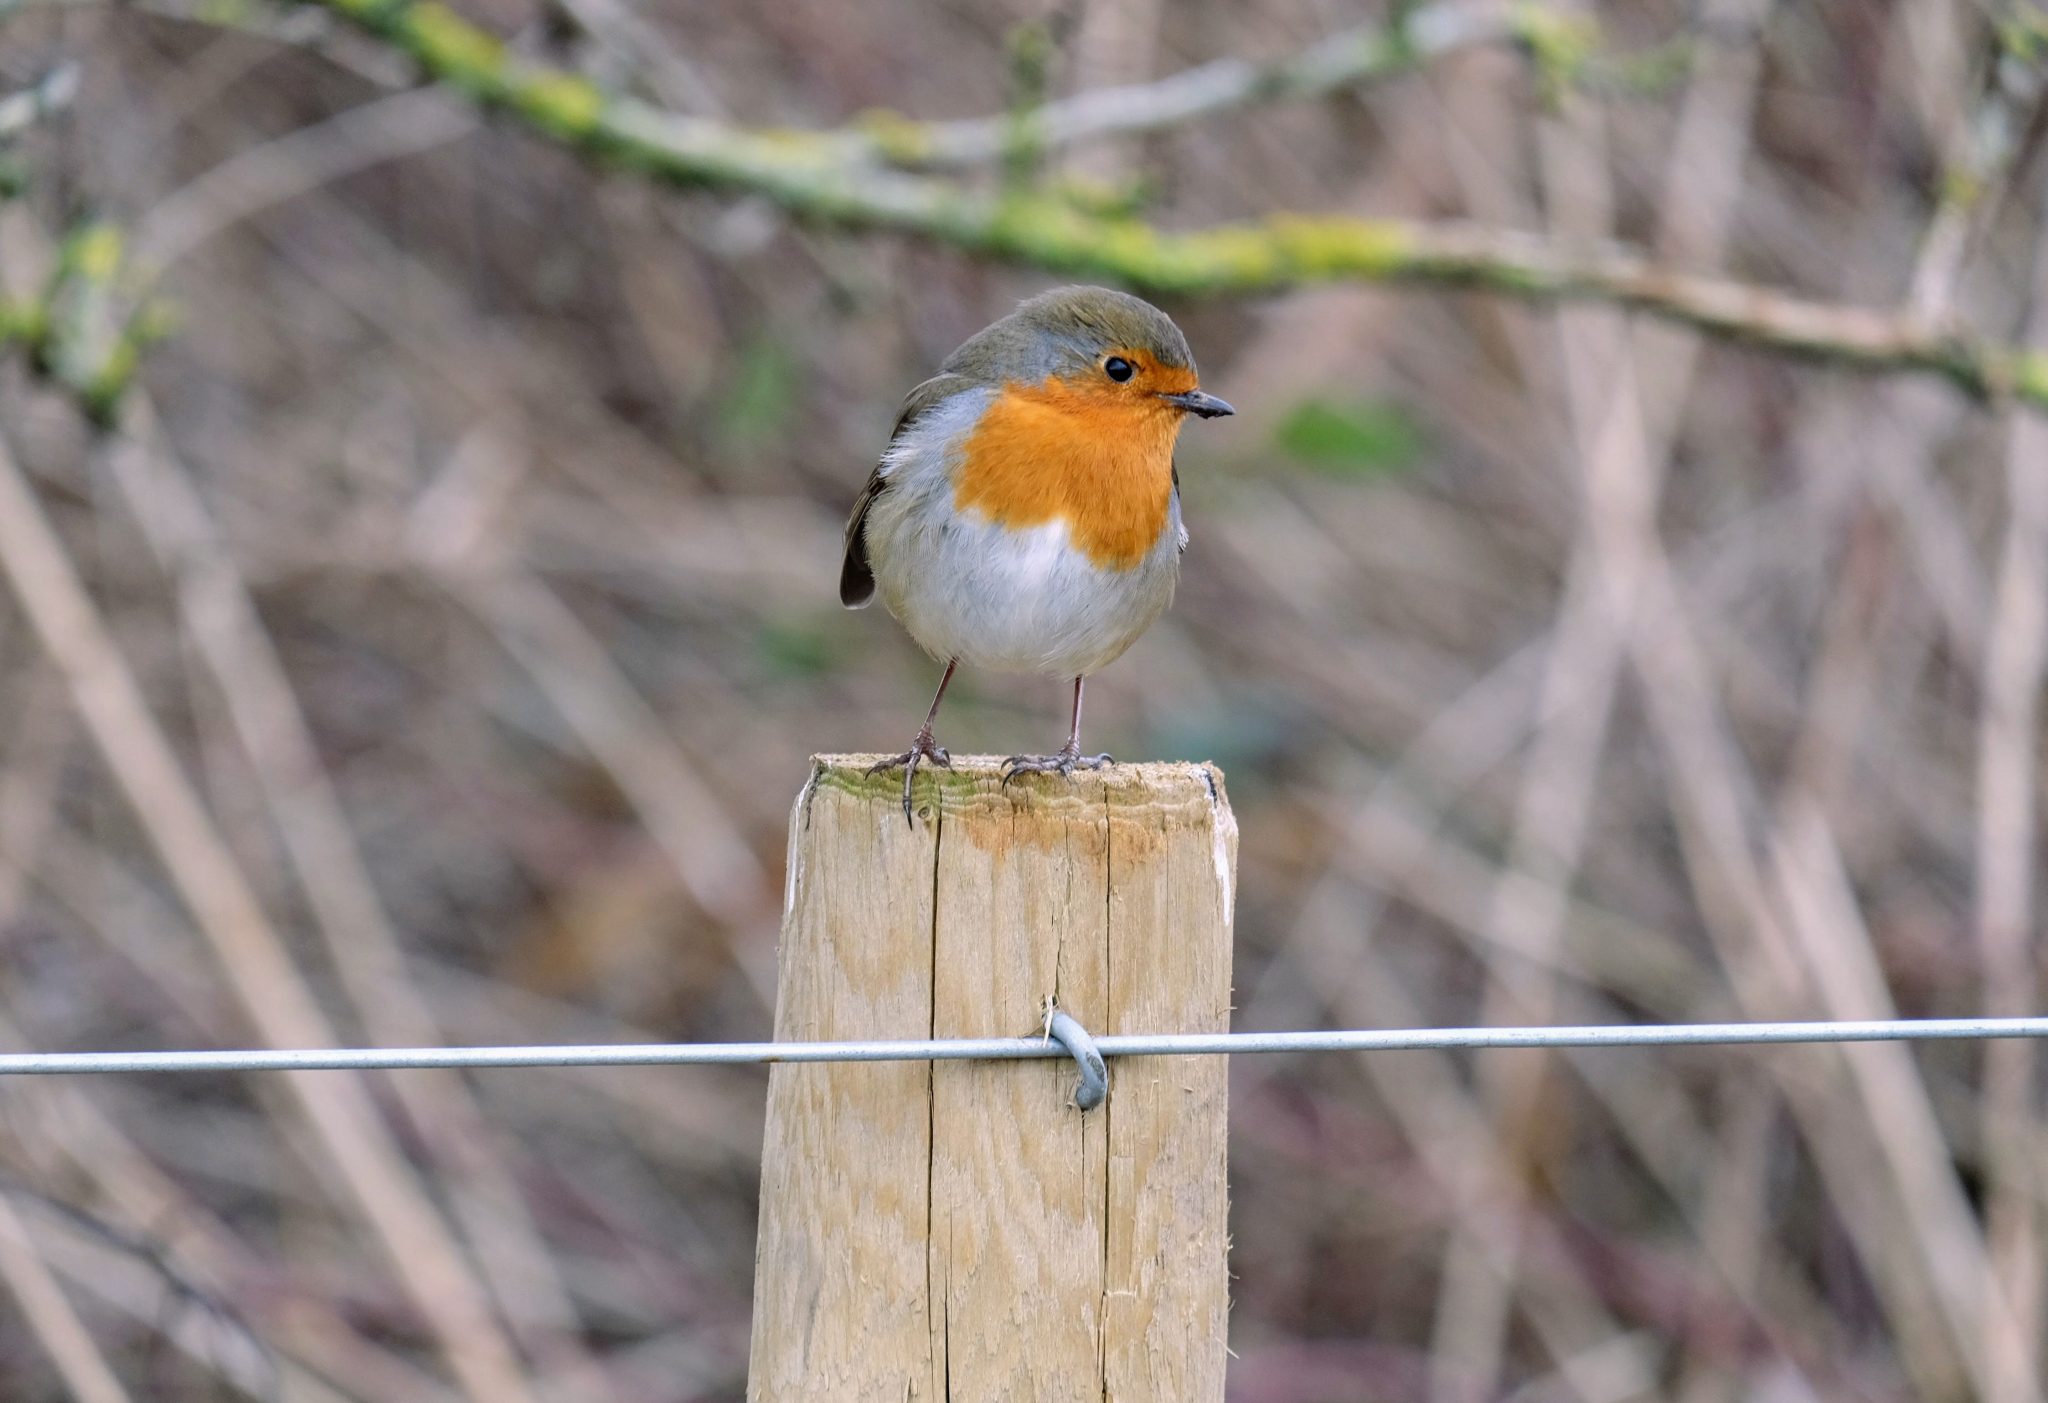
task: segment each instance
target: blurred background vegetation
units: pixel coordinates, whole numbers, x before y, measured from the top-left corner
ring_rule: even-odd
[[[2048,600],[2048,435],[2025,403],[2047,401],[2048,302],[2038,101],[2048,19],[1992,0],[1393,5],[1344,0],[781,3],[500,0],[269,8],[246,0],[14,0],[0,9],[0,576],[0,1042],[36,1049],[762,1038],[768,1031],[785,818],[810,753],[898,747],[927,703],[935,669],[882,612],[835,604],[841,523],[908,386],[1016,299],[1078,274],[1146,287],[1170,307],[1238,418],[1187,439],[1179,460],[1193,542],[1174,612],[1090,690],[1090,740],[1121,756],[1219,761],[1242,824],[1238,1027],[2021,1013],[2037,1010],[2038,695]],[[2034,1051],[2015,1045],[1242,1059],[1232,1070],[1234,1400],[2027,1400],[2041,1397],[2044,1149]],[[0,1085],[0,1394],[39,1399],[710,1400],[742,1395],[764,1075],[753,1069],[101,1080]],[[1062,685],[963,675],[942,733],[956,752],[1047,749],[1063,728]],[[1059,127],[1063,99],[1129,85],[1114,120]],[[1178,110],[1161,79],[1222,59],[1194,85],[1210,106]],[[947,157],[921,122],[986,119]]]

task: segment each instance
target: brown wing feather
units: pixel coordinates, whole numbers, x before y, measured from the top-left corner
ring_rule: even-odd
[[[885,489],[886,481],[878,467],[870,475],[856,502],[846,529],[839,591],[842,604],[848,608],[861,608],[871,602],[876,586],[867,552],[864,531],[865,516],[874,499]]]
[[[872,602],[876,584],[868,556],[864,532],[865,517],[871,505],[889,485],[878,462],[856,501],[845,532],[840,591],[843,606],[858,609]],[[952,394],[970,387],[970,381],[958,375],[942,374],[920,384],[907,395],[890,434],[890,445],[916,418]]]

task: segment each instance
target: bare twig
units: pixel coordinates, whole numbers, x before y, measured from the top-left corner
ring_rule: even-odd
[[[1982,672],[1977,768],[1977,939],[1984,980],[1986,1013],[2034,1005],[2039,985],[2033,946],[2038,700],[2048,659],[2048,431],[2036,415],[2014,416],[2007,448],[2007,521]],[[2036,1095],[2035,1059],[1992,1050],[1986,1053],[1983,1132],[1990,1188],[1987,1212],[1995,1271],[2012,1305],[2017,1332],[1993,1332],[1984,1343],[1995,1372],[1987,1396],[2001,1402],[2034,1398],[2034,1365],[2040,1340],[2041,1260],[2038,1160],[2027,1143]],[[2037,244],[2029,336],[2048,347],[2048,244]]]
[[[1235,58],[1216,60],[1154,81],[1096,88],[1011,115],[947,122],[918,122],[892,114],[872,114],[832,137],[840,158],[936,169],[982,165],[1019,152],[1039,153],[1109,136],[1145,134],[1181,127],[1206,117],[1259,104],[1316,99],[1419,68],[1436,59],[1465,48],[1510,41],[1520,33],[1513,6],[1484,0],[1480,3],[1441,3],[1413,8],[1387,26],[1364,26],[1341,31],[1281,60],[1263,63]]]
[[[1423,1054],[1401,1066],[1363,1064],[1362,1069],[1406,1133],[1414,1151],[1455,1202],[1457,1228],[1469,1244],[1456,1265],[1511,1292],[1527,1224],[1517,1212],[1519,1193],[1497,1134],[1476,1098],[1466,1091],[1452,1062],[1439,1054]],[[1581,1273],[1570,1269],[1568,1257],[1539,1284],[1524,1280],[1527,1315],[1562,1377],[1556,1396],[1586,1399],[1628,1397],[1647,1385],[1645,1358],[1632,1348],[1616,1359],[1595,1363],[1596,1348],[1626,1338]],[[1309,938],[1295,943],[1307,973],[1318,982],[1318,999],[1346,1017],[1393,1024],[1419,1015],[1381,949],[1356,943],[1360,928],[1370,931],[1377,921],[1360,922],[1358,911],[1328,884],[1319,884],[1317,899],[1304,908],[1298,921]],[[1484,1389],[1460,1392],[1470,1382],[1445,1369],[1433,1397],[1484,1397]]]
[[[175,1224],[175,1243],[165,1243],[160,1262],[147,1273],[156,1277],[153,1294],[161,1300],[166,1269],[192,1290],[217,1299],[231,1299],[237,1287],[268,1279],[268,1266],[199,1200],[166,1174],[128,1138],[128,1129],[79,1088],[52,1082],[11,1086],[6,1110],[20,1139],[46,1147],[93,1186],[94,1201],[120,1213],[124,1223]],[[252,1354],[276,1351],[281,1370],[294,1385],[289,1396],[298,1398],[297,1376],[314,1373],[335,1381],[356,1397],[417,1399],[424,1403],[446,1403],[455,1396],[410,1362],[359,1336],[334,1304],[312,1293],[295,1293],[281,1300],[273,1294],[258,1295],[255,1305],[270,1333],[254,1339]],[[0,1047],[18,1049],[24,1045],[18,1030],[0,1015]],[[105,1287],[97,1276],[73,1274],[75,1280],[106,1299]],[[140,1270],[143,1264],[133,1252],[119,1254],[123,1268]]]
[[[0,570],[72,692],[74,704],[189,908],[212,945],[247,1018],[274,1046],[329,1042],[334,1035],[235,858],[214,825],[146,704],[138,681],[111,637],[33,490],[4,443],[0,443]],[[453,1368],[475,1400],[520,1400],[529,1396],[519,1365],[439,1216],[382,1125],[360,1082],[343,1079],[292,1079],[290,1086],[426,1319],[432,1322]]]
[[[468,440],[447,472],[416,508],[412,528],[423,560],[460,601],[491,627],[505,648],[521,662],[574,732],[607,769],[672,862],[685,889],[707,913],[731,929],[744,929],[767,916],[768,877],[697,771],[665,734],[660,721],[604,648],[545,583],[507,559],[490,506],[473,500],[490,492],[478,482],[505,451],[492,434],[481,430]],[[758,991],[772,1004],[773,973],[735,951]]]
[[[78,90],[81,68],[75,63],[65,63],[54,68],[32,86],[0,98],[0,142],[13,137],[50,115],[69,107]]]
[[[1517,297],[1589,299],[1620,304],[1736,341],[1862,371],[1914,371],[1938,374],[1980,399],[2006,395],[2048,407],[2048,356],[1971,340],[1896,312],[1814,301],[1775,289],[1663,267],[1637,249],[1605,242],[1569,246],[1517,230],[1384,219],[1289,214],[1183,232],[1165,232],[1135,218],[1086,212],[1056,194],[1015,190],[992,193],[847,157],[844,134],[744,129],[605,92],[579,75],[510,56],[498,41],[432,0],[311,0],[375,33],[416,60],[426,78],[449,85],[592,157],[680,186],[757,194],[799,217],[830,225],[917,234],[966,251],[1066,274],[1111,278],[1150,291],[1188,295],[1243,294],[1332,281],[1470,286]]]
[[[227,228],[257,212],[374,165],[415,155],[454,142],[476,129],[473,114],[449,102],[444,94],[432,91],[407,91],[368,102],[259,146],[242,151],[157,203],[135,233],[135,257],[154,276]]]
[[[389,920],[293,688],[239,571],[187,472],[170,447],[146,395],[136,394],[128,406],[127,431],[107,456],[131,513],[178,584],[180,611],[224,698],[318,926],[364,1026],[378,1042],[435,1044],[443,1040],[431,1008],[415,993],[399,937]],[[459,1188],[453,1206],[469,1220],[472,1240],[494,1242],[523,1284],[544,1344],[583,1374],[578,1396],[597,1399],[608,1392],[591,1359],[571,1343],[580,1328],[574,1309],[500,1155],[498,1137],[462,1080],[447,1074],[395,1078],[396,1088],[417,1130]],[[517,1326],[521,1314],[507,1302],[506,1314]],[[479,1202],[494,1206],[491,1215],[473,1210]]]
[[[274,1358],[257,1342],[209,1310],[165,1311],[164,1282],[158,1264],[144,1260],[120,1244],[74,1221],[42,1221],[33,1225],[36,1245],[77,1291],[164,1341],[221,1382],[215,1397],[232,1388],[233,1395],[267,1403],[357,1403],[364,1397],[419,1399],[421,1403],[448,1403],[449,1395],[419,1379],[381,1380],[385,1387],[404,1387],[405,1393],[369,1393],[361,1390],[377,1387],[357,1379],[344,1382],[328,1375],[324,1369]],[[175,1396],[158,1381],[147,1397]]]
[[[45,1348],[76,1403],[130,1403],[130,1398],[28,1235],[7,1194],[0,1191],[0,1276]]]
[[[1483,1019],[1549,1018],[1559,991],[1547,968],[1556,958],[1570,887],[1576,882],[1632,615],[1634,588],[1602,588],[1599,532],[1588,520],[1580,525],[1540,696],[1537,730],[1522,777],[1507,869],[1494,888],[1490,921],[1517,957],[1493,960]],[[1698,341],[1665,328],[1639,327],[1583,311],[1559,319],[1573,457],[1583,464],[1586,516],[1614,510],[1616,495],[1658,492],[1697,360]],[[1682,110],[1660,209],[1659,244],[1667,249],[1683,240],[1692,256],[1711,265],[1723,257],[1747,148],[1757,64],[1748,52],[1694,83]],[[1484,1393],[1495,1391],[1506,1332],[1509,1282],[1484,1280],[1457,1266],[1472,1249],[1469,1234],[1458,1233],[1449,1246],[1437,1337],[1460,1336],[1461,1357]],[[1598,112],[1572,103],[1566,123],[1545,124],[1543,170],[1553,212],[1612,207],[1607,144]],[[1554,1069],[1539,1055],[1486,1059],[1479,1068],[1487,1106],[1510,1153],[1525,1159],[1539,1139],[1546,1081]],[[1574,202],[1564,191],[1589,186],[1596,197]],[[1732,19],[1745,2],[1719,6]]]
[[[946,179],[876,166],[873,132],[753,130],[665,110],[600,88],[580,75],[513,57],[492,37],[433,0],[310,0],[376,34],[413,59],[426,79],[443,82],[596,159],[636,169],[666,183],[758,194],[798,217],[829,225],[912,233],[967,251],[1065,274],[1108,278],[1154,292],[1188,295],[1244,294],[1333,281],[1465,286],[1517,297],[1587,299],[1633,308],[1728,339],[1860,371],[1913,371],[1940,375],[1977,398],[2011,397],[2048,407],[2048,354],[1983,343],[1910,313],[1820,302],[1773,288],[1665,267],[1638,249],[1611,242],[1566,243],[1510,229],[1342,216],[1273,215],[1260,220],[1173,233],[1131,216],[1090,212],[1055,193],[1012,188],[991,193]],[[1064,129],[1081,135],[1141,128],[1124,99],[1062,109]],[[1423,24],[1423,40],[1385,41],[1402,53],[1403,43],[1445,46],[1480,22],[1460,8]],[[1358,79],[1355,55],[1374,47],[1355,34],[1340,43],[1354,70],[1326,55],[1301,70]],[[1172,107],[1153,84],[1139,110],[1177,123],[1206,110],[1203,98]],[[1257,80],[1182,77],[1194,92],[1243,96]],[[992,129],[978,128],[968,145],[980,150]]]
[[[1936,214],[1923,237],[1908,293],[1908,305],[1923,318],[1935,324],[1948,314],[1970,237],[1999,202],[2031,110],[2039,103],[2046,75],[2039,64],[2015,52],[2002,38],[1995,38],[1989,65],[1986,97],[1958,139],[1959,151],[1944,173]]]
[[[643,81],[665,104],[678,110],[722,117],[726,112],[705,73],[671,45],[659,27],[622,0],[562,0],[562,8],[599,45],[611,63]]]

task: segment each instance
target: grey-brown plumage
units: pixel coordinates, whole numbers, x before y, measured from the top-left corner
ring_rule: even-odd
[[[1163,312],[1137,297],[1101,287],[1069,286],[1040,294],[966,341],[947,358],[937,375],[914,388],[902,405],[882,455],[856,501],[845,532],[839,597],[847,608],[862,608],[874,598],[875,582],[864,533],[868,510],[887,486],[888,450],[918,418],[956,393],[976,389],[998,390],[1008,382],[1036,383],[1050,377],[1086,374],[1105,351],[1117,348],[1145,350],[1164,367],[1193,370],[1195,364],[1183,334]]]
[[[864,526],[868,510],[887,482],[879,460],[856,502],[845,532],[840,594],[843,606],[858,609],[870,603],[875,591],[875,582],[867,551]],[[901,407],[888,441],[892,446],[907,427],[923,413],[956,392],[972,387],[969,381],[958,375],[943,371],[912,390]]]
[[[946,666],[929,712],[908,749],[871,770],[903,767],[905,821],[913,821],[912,788],[919,763],[951,764],[931,729],[948,682],[958,667],[1058,675],[1074,680],[1068,743],[1051,756],[1011,755],[1005,776],[1101,767],[1110,757],[1080,753],[1079,734],[1083,678],[1121,655],[1170,604],[1186,539],[1171,452],[1184,415],[1212,417],[1233,412],[1227,403],[1199,389],[1186,340],[1164,313],[1137,298],[1102,288],[1070,286],[1032,299],[956,349],[936,375],[911,392],[847,525],[840,586],[842,603],[858,609],[878,594],[914,639]],[[976,495],[982,485],[1018,471],[1047,473],[1058,494],[1052,504],[1013,517]],[[1104,551],[1100,528],[1131,501],[1134,484],[1149,507],[1129,516],[1135,530]],[[977,447],[984,425],[1002,426]]]

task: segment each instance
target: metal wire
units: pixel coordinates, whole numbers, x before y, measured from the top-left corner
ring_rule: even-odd
[[[1044,1037],[697,1044],[638,1044],[34,1053],[0,1054],[0,1076],[75,1074],[423,1069],[428,1068],[585,1067],[1066,1058],[1068,1049]],[[1859,1021],[1383,1029],[1214,1034],[1100,1035],[1093,1043],[1103,1057],[1516,1048],[1615,1048],[2048,1038],[2048,1017]]]

